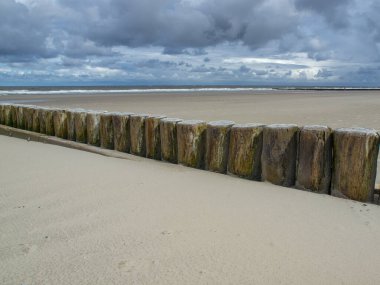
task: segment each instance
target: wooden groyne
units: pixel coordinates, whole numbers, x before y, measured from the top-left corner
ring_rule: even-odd
[[[198,120],[183,120],[159,115],[137,114],[122,112],[89,111],[81,109],[64,109],[15,104],[0,104],[0,124],[9,127],[47,135],[70,141],[89,145],[93,148],[112,150],[122,153],[130,153],[135,155],[182,165],[235,176],[256,181],[266,181],[273,184],[367,202],[373,201],[380,138],[376,130],[361,128],[344,128],[333,130],[326,126],[313,125],[300,127],[292,124],[265,125],[261,124],[236,124],[231,121],[222,121],[206,122]]]

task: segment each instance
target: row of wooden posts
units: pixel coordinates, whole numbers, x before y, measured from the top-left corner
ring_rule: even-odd
[[[90,111],[79,109],[70,109],[48,108],[28,105],[2,104],[0,108],[0,123],[4,125],[101,147],[118,151],[220,173],[224,173],[258,181],[267,181],[274,184],[344,197],[360,201],[372,201],[376,174],[379,139],[378,133],[374,129],[354,128],[344,128],[333,130],[326,126],[307,126],[301,127],[291,124],[264,125],[260,124],[235,124],[231,121],[216,121],[207,123],[199,120],[184,120],[162,116],[142,114]]]

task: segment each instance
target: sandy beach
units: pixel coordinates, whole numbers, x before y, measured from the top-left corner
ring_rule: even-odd
[[[378,266],[380,262],[378,239],[380,232],[380,207],[371,205],[274,186],[269,184],[249,181],[135,157],[128,160],[114,159],[88,153],[1,136],[1,200],[0,205],[1,229],[0,268],[2,284],[294,284],[376,284],[380,277]]]
[[[46,144],[0,136],[0,225],[0,284],[377,284],[380,279],[379,263],[380,209],[378,205],[366,204],[227,176],[156,161],[130,155],[127,159],[117,159]],[[250,93],[142,94],[29,95],[0,96],[0,101],[105,110],[151,113],[183,118],[211,120],[225,119],[243,122],[314,124],[326,124],[334,128],[356,126],[380,129],[380,91],[262,92]]]
[[[15,102],[37,105],[70,107],[112,111],[124,111],[140,113],[163,114],[172,117],[178,117],[184,119],[200,119],[208,121],[215,120],[232,120],[238,123],[258,122],[263,124],[280,123],[294,123],[299,125],[314,124],[324,124],[334,128],[343,127],[363,127],[380,129],[380,115],[378,111],[380,107],[380,90],[360,91],[278,91],[202,92],[172,93],[140,93],[118,94],[57,94],[0,96],[0,101]]]

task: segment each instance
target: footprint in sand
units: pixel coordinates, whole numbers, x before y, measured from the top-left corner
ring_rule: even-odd
[[[155,260],[141,260],[141,262],[135,262],[131,260],[129,261],[123,260],[118,263],[118,269],[125,272],[130,273],[134,271],[140,272],[149,271],[155,266],[157,265],[157,261]]]
[[[19,244],[20,249],[23,254],[28,254],[37,250],[37,246],[35,245]]]

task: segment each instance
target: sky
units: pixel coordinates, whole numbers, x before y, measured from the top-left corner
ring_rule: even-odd
[[[263,86],[270,85],[333,86],[380,86],[380,1],[376,0],[69,0],[0,0],[0,85],[106,85],[110,84],[127,85],[200,85],[213,84],[230,85],[234,84]]]

